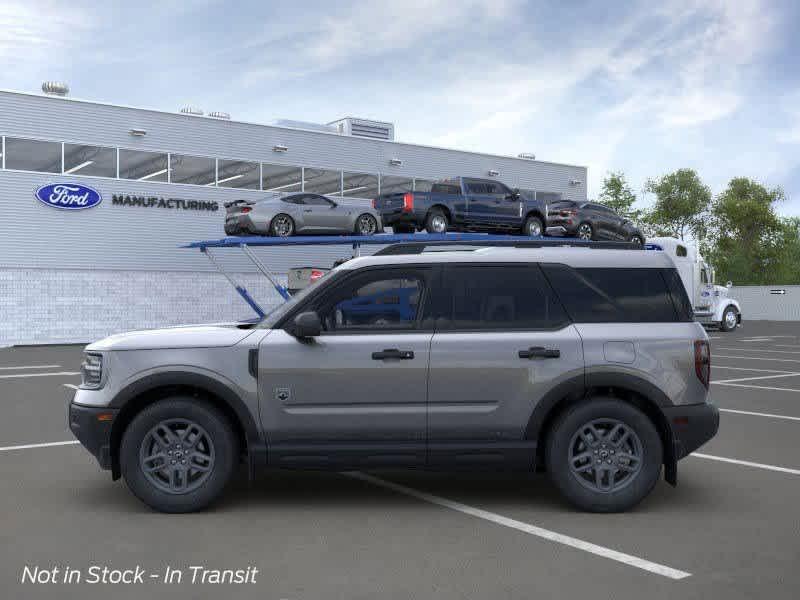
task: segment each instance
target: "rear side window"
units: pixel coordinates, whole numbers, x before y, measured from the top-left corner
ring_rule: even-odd
[[[676,269],[664,269],[662,273],[669,289],[675,307],[681,321],[690,321],[694,320],[693,309],[684,285]]]
[[[446,184],[436,183],[431,188],[431,193],[437,193],[451,195],[461,195],[461,190],[458,185],[450,184]]]
[[[514,330],[551,329],[563,326],[569,321],[566,314],[537,265],[478,265],[472,266],[448,266],[444,273],[444,284],[438,299],[438,314],[437,329],[471,331],[478,330]]]
[[[543,265],[544,270],[573,321],[580,323],[625,322],[631,323],[654,322],[674,322],[679,320],[672,296],[660,269],[631,269],[597,268],[575,269],[561,265]]]

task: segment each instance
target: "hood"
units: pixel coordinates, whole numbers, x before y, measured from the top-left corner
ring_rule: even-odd
[[[725,286],[722,286],[716,285],[714,286],[715,296],[722,297],[727,297],[730,289]]]
[[[221,324],[192,325],[150,330],[135,331],[117,334],[108,337],[87,346],[86,350],[105,351],[159,349],[178,348],[200,348],[233,346],[251,334],[254,330],[251,325],[231,323]]]

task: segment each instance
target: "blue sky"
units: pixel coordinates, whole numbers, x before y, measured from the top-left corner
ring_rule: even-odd
[[[520,2],[513,0],[366,2],[203,1],[157,2],[47,2],[4,0],[0,6],[0,88],[37,91],[43,79],[68,80],[74,97],[169,110],[188,104],[230,112],[235,119],[263,122],[284,118],[325,122],[347,115],[394,121],[398,140],[502,154],[534,152],[539,159],[588,165],[590,196],[596,195],[607,170],[624,170],[644,206],[653,200],[640,194],[645,179],[683,167],[695,168],[716,193],[734,176],[750,176],[770,186],[783,186],[788,199],[778,209],[785,215],[800,215],[800,42],[795,27],[800,20],[800,2],[762,0],[629,2]]]

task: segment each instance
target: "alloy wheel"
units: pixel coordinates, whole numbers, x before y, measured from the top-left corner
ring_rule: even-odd
[[[724,316],[725,324],[728,329],[732,329],[736,326],[737,322],[737,316],[735,310],[727,310]]]
[[[291,235],[293,230],[293,225],[291,220],[288,216],[282,215],[278,215],[273,222],[272,228],[276,236],[281,237],[287,237]]]
[[[195,422],[185,419],[169,419],[159,423],[146,434],[140,447],[139,458],[139,465],[147,480],[158,489],[169,494],[184,494],[194,491],[205,483],[212,473],[215,463],[215,451],[213,442],[205,429]]]
[[[447,228],[447,222],[444,216],[440,215],[434,215],[431,219],[431,226],[433,230],[437,233],[445,233]]]
[[[358,220],[357,229],[358,227],[358,232],[362,235],[371,235],[375,233],[377,228],[377,224],[374,218],[370,215],[361,215]]]
[[[527,232],[529,236],[537,237],[542,235],[542,226],[540,222],[536,219],[531,219],[528,223],[528,230]]]
[[[591,240],[592,234],[592,229],[590,225],[585,223],[580,225],[577,232],[580,239],[587,240]]]
[[[643,464],[643,446],[637,434],[627,425],[615,419],[596,419],[585,424],[575,433],[570,442],[568,453],[568,462],[571,473],[583,486],[594,492],[605,493],[615,492],[627,486],[638,476]]]

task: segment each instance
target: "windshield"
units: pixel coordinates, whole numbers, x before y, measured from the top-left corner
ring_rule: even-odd
[[[319,289],[321,282],[329,283],[338,278],[342,274],[340,270],[335,269],[323,277],[313,282],[305,288],[301,290],[284,303],[279,305],[271,311],[267,313],[263,319],[258,323],[257,327],[270,329],[278,322],[289,312],[306,298],[314,291]]]

